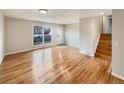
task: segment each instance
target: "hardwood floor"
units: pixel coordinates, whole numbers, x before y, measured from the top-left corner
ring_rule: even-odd
[[[0,66],[0,83],[19,83],[19,84],[23,83],[27,84],[28,83],[67,83],[72,84],[84,83],[89,84],[89,83],[93,84],[100,83],[124,83],[124,81],[117,78],[111,75],[111,65],[110,67],[111,62],[103,60],[98,58],[92,57],[79,53],[77,49],[70,47],[52,47],[50,48],[42,49],[31,51],[26,52],[12,55],[6,57],[4,61]]]

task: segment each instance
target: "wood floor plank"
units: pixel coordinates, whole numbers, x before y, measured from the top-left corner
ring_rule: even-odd
[[[111,75],[111,62],[103,60],[99,58],[92,57],[85,55],[82,54],[78,52],[78,49],[70,47],[55,47],[57,46],[49,48],[48,48],[25,52],[6,56],[3,62],[0,66],[0,83],[2,84],[6,83],[7,84],[29,84],[44,83],[67,84],[98,84],[96,83],[103,84],[108,84],[113,83],[115,84],[124,83],[124,81],[117,78]]]

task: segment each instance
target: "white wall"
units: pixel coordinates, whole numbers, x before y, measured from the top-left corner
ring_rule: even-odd
[[[60,25],[58,25],[57,28],[57,45],[62,44],[64,44],[64,27]]]
[[[57,29],[60,29],[58,30],[63,31],[63,25],[54,24],[46,23],[39,22],[33,21],[24,20],[11,18],[5,18],[5,27],[6,37],[5,35],[6,43],[5,42],[6,50],[6,54],[10,54],[23,51],[27,50],[31,50],[31,49],[43,47],[48,46],[52,46],[57,44]],[[33,43],[32,30],[33,28],[31,27],[35,25],[46,26],[47,26],[51,27],[53,32],[52,33],[52,43],[48,45],[42,45],[42,44],[38,46],[34,46]],[[62,35],[60,39],[63,39],[59,42],[62,43],[64,42],[63,37]]]
[[[119,10],[119,9],[117,10],[112,10],[112,21],[113,19],[112,24],[112,74],[119,77],[124,79],[124,9]]]
[[[103,33],[111,33],[110,23],[109,18],[108,16],[103,16]]]
[[[0,64],[2,62],[4,55],[4,49],[5,51],[4,46],[4,17],[0,12]]]
[[[79,48],[79,24],[68,24],[70,25],[65,25],[64,29],[65,31],[65,44],[66,44],[73,47]]]
[[[80,52],[91,56],[94,56],[95,51],[97,46],[99,34],[100,34],[100,29],[101,31],[100,24],[100,17],[88,17],[90,18],[86,18],[80,19],[80,37],[79,35],[80,39],[79,37],[80,43]]]

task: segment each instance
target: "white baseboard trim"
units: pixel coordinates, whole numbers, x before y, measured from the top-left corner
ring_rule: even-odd
[[[5,54],[0,61],[0,65],[1,64],[5,56]]]
[[[96,51],[100,38],[100,32],[99,34],[96,41],[95,46],[93,50],[93,56],[95,56]]]
[[[121,76],[116,74],[113,72],[111,72],[111,76],[112,75],[122,80],[124,80],[124,77]]]
[[[93,57],[95,55],[93,54],[87,53],[83,51],[79,50],[80,53]]]
[[[79,49],[79,46],[74,46],[67,44],[65,44],[65,45],[75,48]]]
[[[25,50],[14,52],[7,53],[5,54],[6,56],[18,53],[29,51],[33,50],[35,49],[29,49]]]
[[[55,46],[56,45],[52,45],[50,46],[46,46],[38,47],[30,49],[23,50],[15,52],[7,53],[6,52],[5,56],[14,54],[23,52],[30,51],[38,49],[46,48]]]

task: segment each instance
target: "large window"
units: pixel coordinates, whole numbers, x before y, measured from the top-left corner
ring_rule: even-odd
[[[43,34],[42,29],[42,27],[38,26],[34,26],[34,34],[33,32],[34,40],[34,45],[37,45],[42,44],[43,40],[42,32]]]
[[[33,29],[34,27],[33,32],[34,45],[44,44],[51,43],[51,29],[52,28],[48,27],[34,26]]]
[[[45,27],[44,28],[44,43],[50,43],[51,41],[51,28]]]

